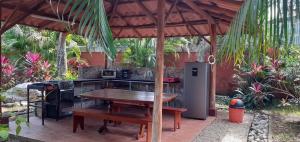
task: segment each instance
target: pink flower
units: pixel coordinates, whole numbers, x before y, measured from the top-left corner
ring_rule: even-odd
[[[258,65],[255,63],[253,63],[251,67],[252,67],[251,75],[256,75],[257,73],[262,71],[263,67],[262,65]]]
[[[2,66],[8,63],[9,63],[9,59],[5,56],[1,55],[1,64]]]
[[[31,77],[33,74],[33,69],[31,68],[29,68],[26,73],[27,76]]]
[[[260,83],[256,82],[257,83],[254,83],[253,82],[252,87],[250,87],[251,90],[255,92],[253,93],[258,93],[262,92],[262,85]]]
[[[6,67],[2,68],[3,72],[6,76],[11,76],[15,70],[15,68],[11,65],[7,65]]]
[[[270,62],[272,63],[272,68],[276,70],[280,67],[280,64],[278,60],[274,59]]]
[[[32,63],[37,63],[41,58],[40,54],[38,53],[27,52],[25,56],[27,60],[31,62]]]
[[[48,69],[51,65],[51,63],[50,65],[48,61],[44,61],[42,65],[42,66],[44,69]]]

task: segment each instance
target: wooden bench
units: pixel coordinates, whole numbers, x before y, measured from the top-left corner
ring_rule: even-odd
[[[101,110],[94,109],[90,109],[84,108],[86,109],[77,109],[73,111],[73,132],[75,133],[77,129],[78,125],[80,125],[80,127],[83,131],[84,127],[84,119],[86,118],[90,118],[98,120],[105,120],[104,127],[106,127],[106,121],[117,121],[131,123],[140,125],[140,129],[143,129],[145,125],[147,127],[146,136],[146,141],[149,142],[151,141],[152,127],[152,120],[148,118],[141,116],[125,114],[115,114],[101,111]],[[140,135],[139,133],[138,138],[139,138],[144,135],[143,134],[144,130],[140,130]]]
[[[173,113],[174,117],[174,131],[176,131],[176,129],[180,129],[181,121],[181,114],[186,111],[188,110],[185,108],[181,108],[169,107],[165,106],[162,108],[164,113],[165,112]]]
[[[177,108],[173,107],[163,106],[162,111],[163,109],[163,113],[164,112],[172,113],[174,116],[174,131],[176,131],[176,129],[180,129],[181,121],[181,114],[186,111],[188,110],[185,108]],[[113,110],[112,111],[120,112],[121,110],[121,108],[128,107],[135,107],[139,108],[144,107],[143,105],[139,104],[129,103],[117,102],[113,102],[112,107]],[[149,106],[152,108],[153,108],[153,106]]]

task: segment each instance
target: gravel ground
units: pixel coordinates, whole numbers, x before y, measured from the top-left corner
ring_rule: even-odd
[[[247,142],[247,138],[250,126],[253,119],[253,114],[246,113],[244,117],[244,122],[240,124],[232,123],[228,121],[228,112],[224,111],[218,111],[218,115],[216,120],[209,126],[206,128],[201,133],[193,142]]]

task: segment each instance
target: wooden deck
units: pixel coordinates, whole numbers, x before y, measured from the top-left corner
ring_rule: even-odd
[[[80,130],[76,133],[72,133],[72,118],[70,117],[57,121],[50,119],[46,119],[44,127],[41,124],[41,119],[37,117],[30,117],[30,127],[24,126],[19,137],[17,139],[22,142],[27,141],[33,142],[33,140],[49,142],[121,142],[140,142],[145,141],[145,138],[136,141],[135,137],[139,129],[139,125],[125,124],[125,123],[119,126],[112,126],[112,124],[107,128],[111,131],[103,135],[96,132],[100,125],[101,126],[103,122],[98,122],[94,120],[86,120],[85,130]],[[182,127],[174,133],[173,129],[173,117],[169,115],[164,115],[163,122],[163,127],[162,142],[189,142],[193,140],[196,136],[200,134],[202,130],[215,120],[215,117],[210,117],[206,120],[199,120],[183,118],[182,121]],[[15,134],[15,126],[14,122],[10,122],[10,130],[11,134]]]

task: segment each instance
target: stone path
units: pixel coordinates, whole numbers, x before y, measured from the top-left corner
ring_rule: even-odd
[[[266,114],[260,113],[256,113],[253,120],[252,125],[249,132],[248,139],[249,142],[268,142],[269,128],[269,116]]]
[[[246,113],[244,118],[244,122],[240,124],[232,123],[228,121],[228,112],[222,111],[218,111],[218,115],[216,120],[209,126],[202,131],[201,134],[192,142],[247,142],[247,138],[250,126],[253,119],[253,114]]]

